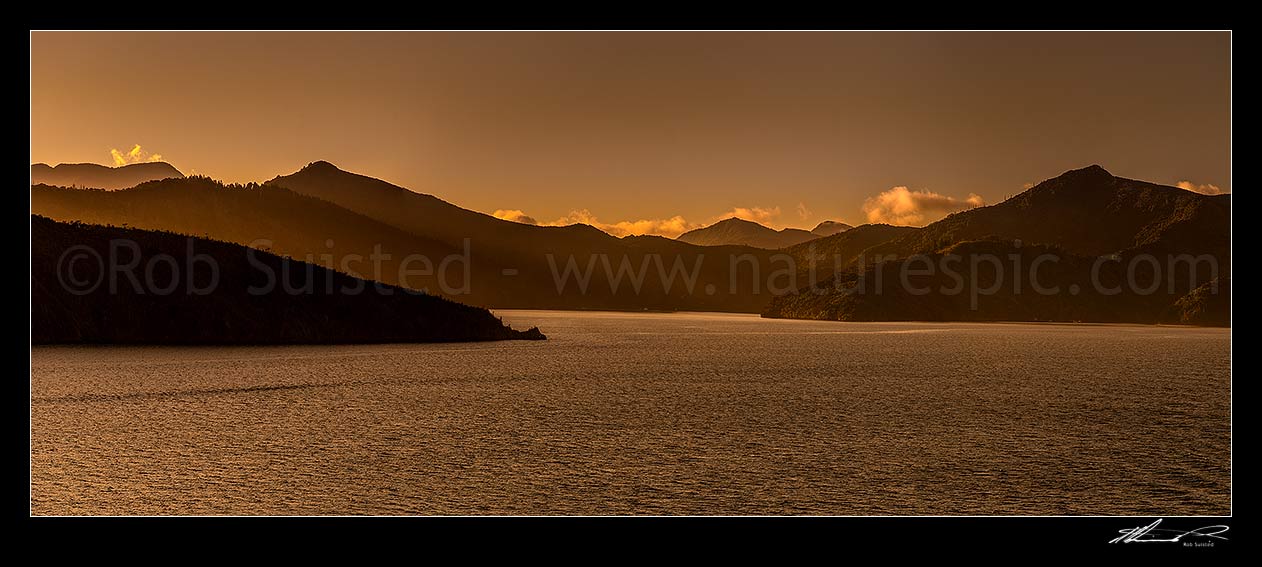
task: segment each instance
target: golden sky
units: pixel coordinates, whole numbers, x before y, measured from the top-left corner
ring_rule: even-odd
[[[113,162],[162,158],[184,171],[236,182],[263,181],[321,159],[480,211],[544,222],[586,221],[611,231],[672,234],[728,215],[744,216],[774,226],[812,227],[821,220],[922,224],[960,207],[996,202],[1032,183],[1095,162],[1119,176],[1230,192],[1230,35],[1221,33],[109,33],[32,32],[31,162]]]

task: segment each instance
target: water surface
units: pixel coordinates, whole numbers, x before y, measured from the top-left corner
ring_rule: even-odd
[[[539,325],[551,340],[467,344],[280,347],[36,347],[32,353],[32,513],[37,514],[1134,514],[1230,514],[1230,331],[1171,327],[928,323],[849,323],[767,320],[745,315],[499,311],[516,326]]]

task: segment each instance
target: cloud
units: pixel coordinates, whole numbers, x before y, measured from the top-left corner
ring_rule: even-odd
[[[737,207],[715,218],[715,220],[723,220],[729,218],[738,218],[749,221],[762,223],[781,216],[781,208],[777,206],[770,208],[755,207],[749,208],[741,207]]]
[[[1223,190],[1214,184],[1196,184],[1190,181],[1184,180],[1178,182],[1176,186],[1185,190],[1208,195],[1218,195],[1230,192]]]
[[[678,215],[665,219],[643,219],[631,221],[620,221],[612,223],[602,222],[587,209],[573,210],[566,216],[549,223],[544,223],[548,226],[565,226],[582,223],[592,226],[614,236],[621,237],[632,235],[657,235],[669,238],[674,238],[699,226],[689,222],[682,216]]]
[[[524,224],[537,225],[538,223],[536,219],[527,215],[522,210],[506,210],[500,209],[493,212],[492,216],[501,219]]]
[[[970,194],[965,200],[923,190],[913,191],[904,186],[892,188],[866,200],[861,209],[870,223],[884,223],[896,225],[922,225],[939,219],[949,213],[986,205],[980,195]]]
[[[115,166],[119,167],[130,164],[137,163],[162,161],[163,157],[161,154],[151,154],[143,149],[139,144],[135,144],[132,149],[126,152],[122,152],[117,149],[111,149],[110,153]]]
[[[812,212],[810,210],[803,202],[799,202],[797,206],[797,212],[800,218],[804,220],[809,218],[812,216]]]
[[[1033,182],[1028,182],[1024,184],[1023,183],[1022,189],[1027,190],[1033,188],[1036,184]]]

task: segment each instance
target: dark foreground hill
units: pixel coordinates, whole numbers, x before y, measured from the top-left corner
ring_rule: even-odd
[[[33,215],[31,219],[31,339],[33,344],[89,343],[94,344],[278,344],[478,341],[545,338],[537,329],[514,331],[487,310],[400,288],[363,280],[317,266],[228,243],[165,232],[63,223]]]
[[[32,164],[31,169],[32,184],[46,184],[56,186],[105,189],[109,190],[129,188],[147,181],[185,177],[180,171],[164,161],[132,164],[118,167],[110,167],[92,163],[60,164],[52,166],[42,163]]]

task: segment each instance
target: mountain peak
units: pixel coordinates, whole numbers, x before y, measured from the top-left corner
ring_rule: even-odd
[[[787,228],[779,231],[753,221],[731,217],[702,228],[691,230],[680,235],[677,240],[691,244],[705,246],[732,245],[742,245],[767,249],[778,249],[812,239],[816,236],[804,230]]]
[[[813,229],[810,232],[821,237],[828,236],[849,230],[855,227],[841,222],[830,220],[826,220],[821,222]]]
[[[338,167],[327,161],[322,160],[318,160],[308,164],[307,166],[303,167],[301,171],[308,171],[317,173],[320,172],[338,172],[342,171]]]
[[[1097,163],[1085,167],[1066,171],[1058,176],[1045,180],[1033,186],[1021,195],[1026,196],[1060,192],[1067,190],[1078,192],[1092,192],[1102,187],[1112,186],[1117,178]]]
[[[1096,163],[1086,167],[1065,172],[1060,177],[1080,178],[1087,177],[1098,177],[1102,178],[1107,177],[1113,177],[1111,173],[1101,166]]]

